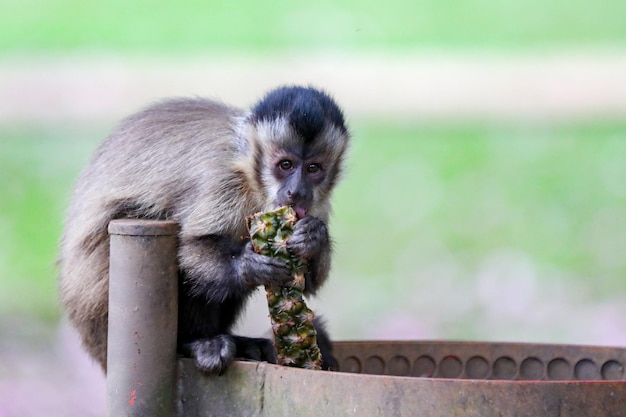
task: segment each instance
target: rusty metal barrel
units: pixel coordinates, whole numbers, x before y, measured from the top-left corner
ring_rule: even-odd
[[[108,415],[112,417],[169,417],[175,414],[176,394],[176,349],[178,302],[177,263],[176,259],[178,225],[174,222],[121,219],[109,223],[110,249],[107,390]]]
[[[372,342],[335,342],[335,349],[341,372],[312,371],[251,362],[235,362],[222,377],[209,377],[196,371],[191,361],[184,359],[179,362],[180,383],[179,397],[186,409],[178,415],[203,417],[229,415],[241,415],[263,417],[298,416],[364,416],[488,417],[504,416],[527,417],[603,417],[626,416],[626,349],[620,348],[564,345],[473,342],[382,341]]]

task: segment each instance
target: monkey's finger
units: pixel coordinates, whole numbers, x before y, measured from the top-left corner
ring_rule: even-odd
[[[306,225],[295,230],[293,235],[287,242],[287,249],[292,253],[300,258],[309,259],[313,258],[319,254],[329,243],[329,238],[327,229],[324,223],[319,220],[316,222],[310,222]]]
[[[253,253],[246,256],[244,262],[244,274],[249,282],[254,286],[263,285],[284,285],[292,280],[291,272],[286,261],[279,259]]]
[[[283,286],[291,282],[293,278],[291,270],[287,262],[281,259],[264,256],[264,258],[268,258],[265,265],[266,266],[265,270],[266,274],[263,281],[262,285],[274,285]]]

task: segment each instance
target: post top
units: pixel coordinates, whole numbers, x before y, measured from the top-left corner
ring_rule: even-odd
[[[151,236],[163,236],[174,235],[178,233],[179,229],[178,223],[174,221],[158,220],[134,219],[115,219],[110,222],[108,228],[109,235]]]

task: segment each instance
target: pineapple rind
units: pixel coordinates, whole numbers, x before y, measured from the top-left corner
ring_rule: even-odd
[[[272,212],[258,213],[248,217],[248,227],[251,240],[256,252],[268,256],[281,258],[287,261],[291,270],[294,275],[294,279],[289,286],[282,287],[274,286],[266,286],[266,292],[273,332],[278,364],[309,369],[321,369],[322,358],[316,339],[317,333],[313,324],[314,313],[307,307],[303,297],[303,292],[305,284],[304,274],[307,267],[306,263],[287,252],[286,242],[293,233],[293,227],[297,221],[297,216],[294,209],[286,205]]]

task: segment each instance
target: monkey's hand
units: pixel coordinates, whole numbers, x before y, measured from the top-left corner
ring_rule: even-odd
[[[280,259],[258,254],[253,249],[251,242],[247,242],[241,255],[236,260],[236,268],[238,273],[250,287],[255,287],[261,285],[265,285],[286,286],[293,278],[286,261]]]
[[[293,254],[302,259],[310,260],[316,258],[325,249],[329,248],[330,240],[327,226],[321,219],[309,216],[300,220],[295,224],[293,234],[287,241],[287,249]]]

